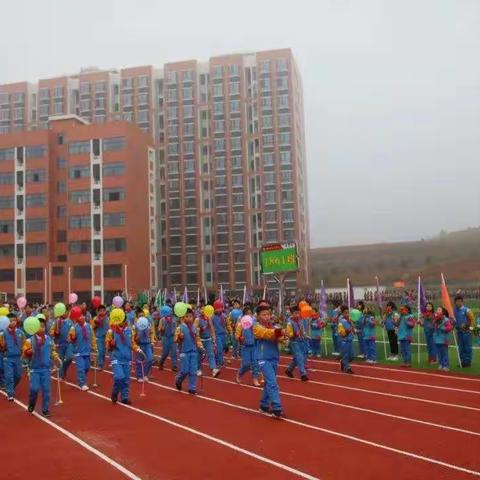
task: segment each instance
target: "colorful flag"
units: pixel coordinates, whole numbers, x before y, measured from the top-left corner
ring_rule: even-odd
[[[320,298],[319,307],[319,311],[321,318],[326,318],[328,314],[327,310],[328,308],[327,304],[328,300],[326,289],[322,279],[321,284]]]
[[[441,292],[443,307],[448,311],[450,319],[454,319],[454,312],[449,293],[446,284],[445,278],[442,272],[441,274]]]
[[[355,302],[354,291],[353,286],[349,278],[347,278],[347,292],[348,306],[350,309],[355,308]]]
[[[424,314],[426,311],[426,305],[427,301],[424,288],[420,276],[418,276],[417,291],[418,312],[420,316],[420,314]]]

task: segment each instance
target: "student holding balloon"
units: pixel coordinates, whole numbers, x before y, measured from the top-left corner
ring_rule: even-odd
[[[286,334],[288,338],[291,351],[293,356],[292,360],[285,373],[288,377],[293,378],[293,372],[296,367],[298,367],[302,381],[308,381],[308,377],[306,372],[305,365],[306,360],[305,353],[305,337],[306,337],[303,324],[301,318],[299,306],[296,305],[291,307],[291,315],[287,322],[286,330]],[[309,306],[304,308],[306,315],[310,314],[311,307]]]
[[[220,300],[215,300],[213,306],[214,310],[214,314],[212,318],[212,322],[215,330],[216,338],[216,362],[218,367],[224,366],[224,354],[227,338],[227,327],[226,318],[224,312],[224,303]]]
[[[140,361],[137,357],[136,368],[136,377],[138,382],[147,382],[150,374],[153,363],[153,347],[156,341],[154,324],[152,319],[144,316],[141,316],[136,322],[132,330],[134,341],[136,343],[143,353],[144,361]]]
[[[400,343],[401,353],[403,361],[402,367],[407,367],[407,368],[411,366],[411,344],[413,337],[413,329],[416,323],[414,318],[411,314],[411,309],[409,305],[403,304],[400,308],[400,317],[398,329],[398,339]]]
[[[253,331],[254,320],[252,316],[248,315],[244,315],[237,323],[235,333],[236,339],[240,346],[241,364],[236,377],[237,383],[241,383],[241,379],[244,374],[250,370],[252,371],[253,382],[254,386],[258,387],[262,386],[259,380],[259,368],[256,356],[256,352],[255,337]]]
[[[316,309],[313,309],[313,312],[311,316],[311,329],[310,350],[313,356],[318,358],[321,357],[321,341],[323,333],[326,323],[320,316],[320,315]]]
[[[214,313],[214,308],[210,305],[206,305],[195,321],[196,328],[198,329],[202,346],[206,353],[206,357],[213,377],[217,377],[220,373],[221,370],[217,366],[215,355],[216,339],[215,330],[212,323],[212,317]],[[202,376],[202,362],[200,356],[197,371],[197,376]]]
[[[96,342],[98,350],[96,362],[96,367],[103,371],[105,360],[105,342],[106,334],[108,330],[109,326],[109,319],[107,313],[106,307],[103,305],[99,305],[97,309],[97,315],[91,319],[90,324],[94,332],[96,338]]]
[[[366,363],[371,364],[376,364],[377,357],[376,354],[376,321],[375,316],[372,311],[369,307],[365,307],[363,311],[364,328],[363,329],[364,341],[365,345]]]
[[[349,374],[353,374],[353,370],[351,368],[350,363],[353,359],[353,339],[354,327],[350,318],[349,306],[343,305],[340,310],[341,314],[338,320],[338,324],[337,329],[340,340],[341,362],[341,371]]]
[[[62,303],[57,303],[54,307],[54,322],[50,329],[50,335],[55,341],[57,353],[62,363],[58,374],[63,381],[65,379],[67,371],[73,360],[73,349],[72,345],[69,341],[69,332],[73,325],[73,323],[68,317],[66,313],[66,306]]]
[[[176,346],[174,342],[175,324],[172,308],[167,305],[163,305],[160,310],[160,318],[158,328],[158,332],[160,336],[162,344],[162,353],[158,369],[163,370],[166,359],[170,356],[172,371],[177,372],[177,357]]]
[[[228,331],[232,332],[231,338],[232,348],[232,356],[235,360],[239,357],[240,345],[236,337],[236,333],[237,323],[242,316],[242,311],[240,310],[238,302],[234,302],[238,307],[234,307],[231,311],[227,318]]]

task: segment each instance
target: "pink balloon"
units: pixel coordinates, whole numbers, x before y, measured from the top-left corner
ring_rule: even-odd
[[[246,315],[241,318],[241,325],[243,329],[248,329],[252,327],[253,323],[253,319],[251,316],[247,315]]]
[[[27,299],[23,296],[17,298],[17,306],[21,309],[22,309],[26,306],[27,302]]]
[[[72,292],[72,293],[69,294],[68,299],[70,305],[76,303],[78,300],[78,296],[77,294]]]
[[[122,307],[124,302],[123,298],[119,296],[115,296],[112,301],[112,303],[115,307],[120,308]]]

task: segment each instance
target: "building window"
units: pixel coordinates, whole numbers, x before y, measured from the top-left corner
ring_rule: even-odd
[[[224,110],[224,103],[222,102],[215,102],[214,105],[214,114],[216,115],[223,114]]]
[[[117,226],[124,226],[126,222],[126,220],[125,213],[119,213],[115,212],[117,213],[104,213],[103,218],[103,225],[104,227]]]
[[[173,71],[167,71],[167,81],[169,84],[173,84],[177,82],[177,72]]]
[[[0,269],[0,282],[7,282],[14,281],[15,276],[14,273],[14,269]],[[1,252],[0,255],[1,257]]]
[[[66,218],[67,214],[67,207],[63,205],[59,205],[58,207],[57,205],[57,218]]]
[[[89,254],[91,251],[91,241],[89,240],[80,240],[76,241],[70,241],[69,244],[69,253],[74,255],[77,254]]]
[[[240,92],[240,82],[230,82],[229,86],[229,90],[231,95],[238,95]]]
[[[116,151],[125,149],[126,144],[125,137],[112,137],[110,138],[104,138],[102,144],[102,150],[105,151]]]
[[[103,201],[108,202],[116,201],[125,200],[126,196],[125,189],[123,188],[108,188],[103,190]]]
[[[60,276],[64,274],[64,267],[58,266],[53,266],[52,269],[52,276]]]
[[[171,155],[178,155],[179,147],[178,143],[169,143],[168,146],[168,154]]]
[[[26,280],[29,281],[43,281],[44,277],[44,269],[42,268],[26,268]]]
[[[14,256],[14,245],[9,245],[1,244],[0,247],[0,257],[4,257],[10,258]]]
[[[267,135],[263,135],[263,146],[273,146],[274,142],[274,135],[272,134],[265,134]]]
[[[236,113],[240,112],[240,101],[238,100],[234,100],[230,101],[230,112],[232,113]]]
[[[217,176],[215,179],[215,186],[218,187],[225,187],[226,185],[226,177],[224,176]]]
[[[224,121],[222,120],[215,120],[214,123],[214,133],[223,133],[224,131]]]
[[[193,88],[191,87],[185,87],[184,89],[183,87],[182,95],[184,100],[192,100],[193,98]]]
[[[27,219],[25,222],[26,232],[39,232],[46,231],[47,229],[47,219],[45,218],[30,218],[32,219]]]
[[[142,110],[137,112],[137,123],[145,123],[149,122],[149,111],[147,110]]]
[[[88,266],[73,266],[72,269],[72,277],[76,279],[90,279],[92,275],[91,269],[91,265],[86,265]]]
[[[241,131],[241,122],[240,118],[235,118],[230,120],[230,131],[233,132]]]
[[[27,243],[26,246],[26,255],[29,256],[42,256],[46,255],[46,243]]]
[[[233,215],[233,224],[236,225],[244,225],[244,214],[241,212],[234,212]]]
[[[231,150],[241,150],[241,138],[237,137],[232,137],[230,141],[231,143]]]
[[[184,172],[187,173],[191,173],[195,171],[195,164],[194,160],[185,160],[184,163]]]
[[[72,155],[85,154],[89,154],[90,152],[90,141],[81,141],[79,142],[70,142],[69,147],[69,154]]]
[[[134,116],[133,112],[124,112],[122,116],[123,116],[123,120],[127,121],[128,122],[133,122],[134,120]]]
[[[4,149],[0,149],[0,161],[13,160],[14,158],[14,152],[15,152],[13,148],[2,148]]]
[[[292,171],[288,170],[286,171],[282,171],[281,174],[281,182],[284,183],[291,183],[292,179]]]
[[[69,172],[69,178],[72,179],[89,178],[91,173],[90,170],[90,166],[88,165],[76,165],[78,166],[70,167]]]
[[[63,243],[67,241],[67,231],[65,230],[58,230],[57,233],[57,242],[59,243]]]
[[[242,158],[240,155],[236,155],[231,157],[232,164],[232,168],[241,168],[242,166]]]
[[[266,152],[264,153],[263,154],[263,159],[264,167],[269,167],[274,166],[275,161],[274,154],[273,152]]]
[[[26,158],[41,158],[45,156],[47,150],[45,145],[38,145],[34,146],[27,146],[26,149]]]
[[[264,174],[264,183],[266,186],[269,185],[274,185],[275,181],[275,174],[270,172]]]
[[[0,220],[0,234],[4,234],[13,233],[14,231],[14,227],[13,229],[14,224],[13,220]]]
[[[104,267],[104,277],[107,278],[121,278],[122,276],[122,265],[120,264],[105,264]]]
[[[15,179],[14,173],[0,173],[0,185],[12,185],[14,182],[14,177]]]
[[[262,73],[266,73],[270,72],[270,61],[268,60],[264,60],[266,61],[261,61],[259,65],[260,67],[260,72]]]
[[[67,188],[66,183],[66,182],[62,180],[57,182],[57,193],[65,193]]]
[[[63,112],[63,102],[55,102],[53,105],[53,114],[56,115],[61,115]]]
[[[125,169],[125,164],[123,163],[113,163],[111,164],[103,164],[102,171],[102,173],[104,177],[113,176],[120,176],[124,175]]]
[[[283,191],[282,192],[282,202],[286,202],[285,203],[289,202],[293,202],[293,191],[291,190],[285,190]]]
[[[285,222],[293,222],[294,220],[294,214],[293,210],[283,210],[282,213],[282,221]]]
[[[89,215],[79,215],[75,216],[70,216],[69,219],[69,228],[72,229],[83,229],[90,228],[91,224],[91,216]]]
[[[88,203],[91,201],[91,194],[90,190],[75,190],[70,192],[69,197],[70,202],[75,204]]]
[[[270,77],[266,77],[266,78],[261,79],[260,83],[260,87],[261,91],[271,91],[271,86]]]
[[[123,94],[122,99],[123,103],[123,107],[132,107],[133,105],[133,95],[129,93],[130,94]]]
[[[278,59],[277,62],[277,71],[280,72],[284,72],[288,71],[288,60],[286,59]]]
[[[239,174],[236,174],[232,176],[232,186],[236,187],[244,185],[243,184],[243,175]]]
[[[214,79],[219,79],[223,78],[223,66],[216,66],[214,67],[213,68],[212,75]]]
[[[281,151],[280,154],[280,161],[282,165],[291,165],[291,152],[289,151]]]
[[[47,202],[47,198],[46,194],[28,194],[30,195],[26,195],[26,206],[28,207],[32,207],[45,206]]]
[[[219,152],[220,151],[225,151],[225,139],[223,138],[219,139],[215,139],[215,151]]]
[[[273,124],[272,115],[266,115],[262,116],[262,127],[265,129],[269,129],[273,128]]]
[[[219,157],[217,158],[216,159],[216,170],[224,170],[225,168],[225,158],[223,157]]]
[[[288,78],[286,77],[281,77],[277,78],[277,89],[280,90],[287,90],[288,88]]]
[[[26,183],[45,183],[46,179],[46,171],[44,170],[27,170],[26,173]]]
[[[262,110],[268,110],[272,109],[272,98],[270,97],[262,97],[261,100],[261,104]]]
[[[125,238],[113,238],[111,239],[104,239],[103,244],[104,252],[121,252],[126,251],[127,247],[127,242]]]
[[[187,142],[183,142],[183,153],[186,154],[193,154],[194,152],[194,142],[192,141],[185,141]]]
[[[236,193],[232,195],[232,206],[242,206],[243,204],[243,193]]]
[[[285,133],[280,133],[279,136],[279,144],[282,145],[290,145],[291,141],[290,138],[291,136],[289,132]]]
[[[85,100],[80,100],[80,111],[83,115],[91,111],[90,110],[91,103],[90,99],[83,99]]]
[[[276,202],[276,198],[275,191],[266,191],[265,194],[265,203],[268,204],[275,204]]]
[[[0,196],[0,209],[9,209],[13,208],[15,203],[14,201],[15,197],[13,195],[11,196]]]
[[[277,98],[277,107],[280,108],[288,108],[289,106],[288,99],[288,95],[279,95]]]
[[[265,222],[268,223],[276,223],[276,210],[267,210],[265,213]]]
[[[193,106],[189,105],[185,105],[183,108],[183,117],[186,118],[193,118],[194,114],[194,110]]]

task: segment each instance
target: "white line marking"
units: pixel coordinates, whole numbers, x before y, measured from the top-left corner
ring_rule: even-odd
[[[126,468],[103,453],[81,439],[50,420],[40,415],[36,412],[33,412],[32,415],[60,432],[73,441],[77,443],[81,446],[124,474],[127,477],[133,480],[142,480],[142,479]],[[16,399],[13,401],[27,411],[28,410],[28,406]],[[0,392],[1,393],[6,396],[5,392]]]

